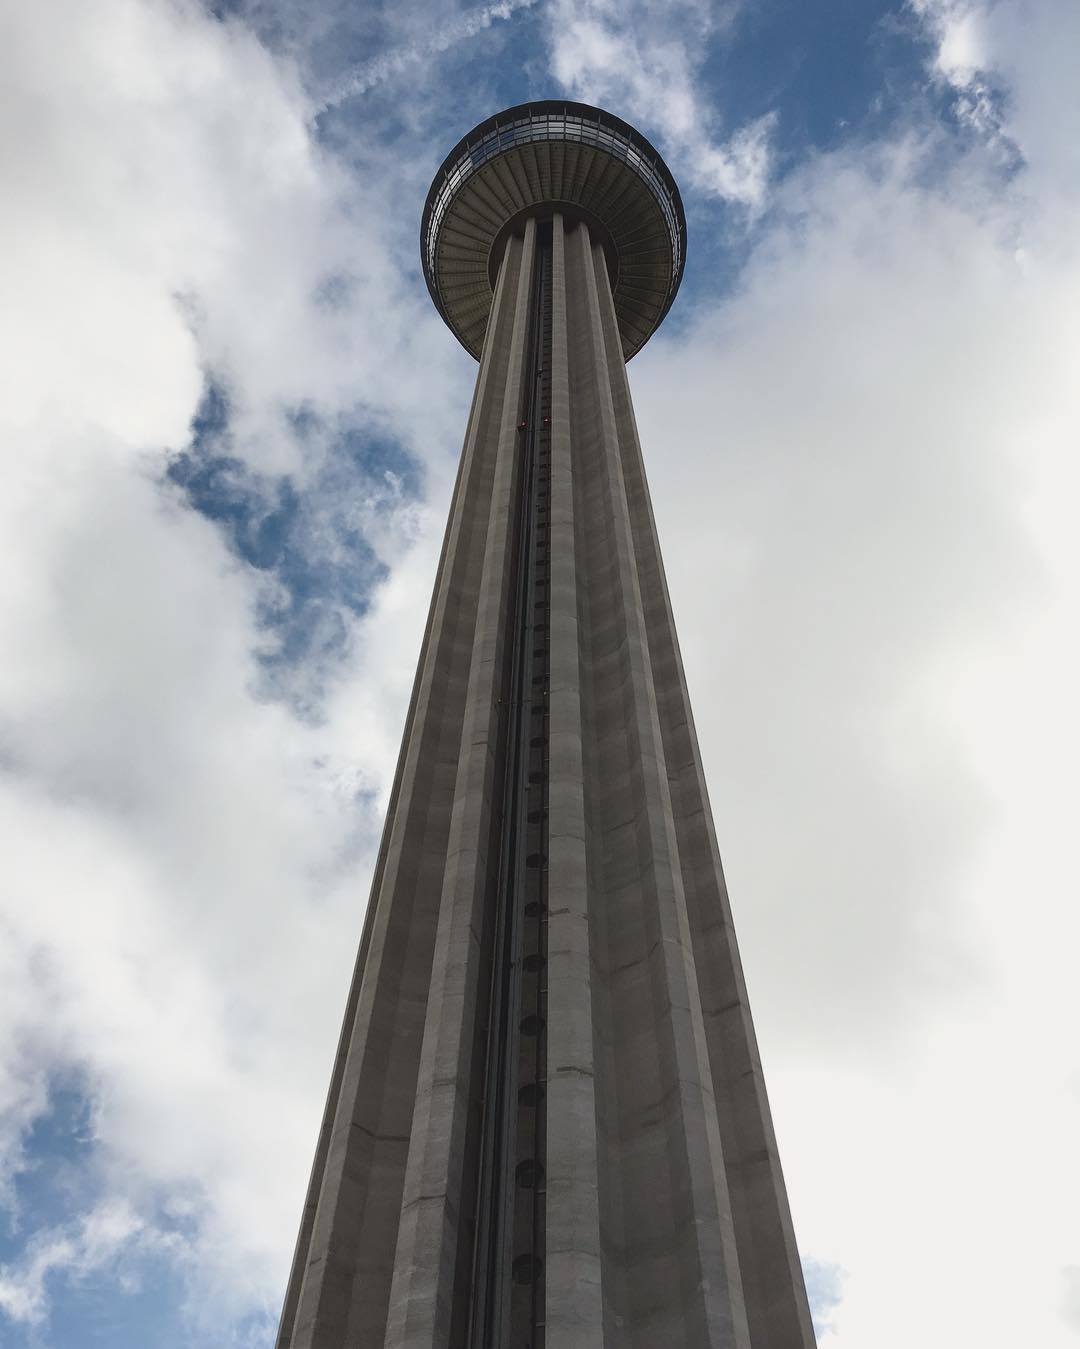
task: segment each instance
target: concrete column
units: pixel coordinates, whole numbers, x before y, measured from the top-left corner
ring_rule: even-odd
[[[604,254],[587,225],[553,215],[548,633],[546,1142],[542,1223],[545,1326],[533,1349],[812,1349],[813,1336],[655,529]],[[509,709],[502,704],[513,653],[532,627],[511,631],[514,519],[522,483],[522,415],[538,226],[530,219],[505,247],[407,725],[279,1334],[278,1349],[465,1349],[470,1319],[496,905],[510,902],[498,879]]]
[[[674,821],[620,448],[626,432],[613,403],[603,316],[611,298],[602,253],[583,224],[573,233],[568,295],[574,308],[571,395],[571,434],[583,513],[589,520],[585,593],[588,597],[592,772],[585,777],[596,862],[590,904],[598,937],[592,954],[603,988],[609,1041],[597,1048],[605,1081],[598,1093],[608,1161],[601,1194],[610,1205],[605,1258],[606,1343],[639,1349],[695,1345],[734,1349],[750,1345],[698,993]]]
[[[585,1349],[603,1343],[602,1260],[600,1237],[599,1176],[589,924],[589,885],[585,827],[584,736],[581,669],[582,627],[579,619],[581,534],[588,526],[576,509],[573,447],[571,439],[569,349],[567,328],[566,247],[563,219],[557,213],[553,223],[553,276],[549,741],[548,903],[548,1001],[546,1349]]]

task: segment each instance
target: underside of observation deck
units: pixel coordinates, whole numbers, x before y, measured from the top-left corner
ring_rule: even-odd
[[[629,124],[587,104],[542,101],[510,109],[477,126],[451,152],[435,177],[424,211],[421,229],[422,263],[432,298],[453,332],[472,354],[479,358],[491,309],[495,279],[508,232],[531,214],[549,221],[557,210],[564,220],[588,223],[593,240],[603,242],[624,360],[634,356],[661,322],[677,292],[685,261],[686,223],[678,188],[655,148]]]

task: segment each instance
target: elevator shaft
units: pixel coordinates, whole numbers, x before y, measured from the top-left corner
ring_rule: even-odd
[[[500,859],[495,907],[494,962],[484,1078],[484,1114],[470,1332],[471,1349],[544,1349],[544,1236],[545,1162],[548,740],[551,418],[552,260],[551,226],[538,226],[517,444],[519,456],[514,531],[503,707],[505,735],[501,810],[495,815]]]

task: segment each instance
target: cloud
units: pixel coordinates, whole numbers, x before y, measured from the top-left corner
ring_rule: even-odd
[[[9,1318],[41,1321],[64,1272],[109,1279],[117,1265],[100,1240],[105,1214],[131,1216],[114,1249],[176,1260],[191,1289],[190,1315],[218,1327],[258,1311],[273,1320],[329,1064],[310,1045],[330,1045],[366,897],[366,878],[411,676],[441,524],[392,466],[404,457],[430,492],[445,492],[459,427],[444,424],[459,399],[452,344],[397,260],[405,234],[392,182],[347,175],[309,136],[312,109],[292,71],[236,23],[214,21],[196,4],[111,0],[100,6],[21,7],[5,19],[2,137],[12,196],[0,226],[4,294],[0,350],[12,380],[0,414],[5,463],[0,637],[11,656],[0,672],[0,828],[8,842],[0,904],[0,1135],[5,1145],[4,1200],[18,1216],[23,1253],[6,1269],[3,1305]],[[362,603],[329,596],[341,637],[331,659],[289,669],[275,617],[302,580],[300,563],[256,566],[224,524],[192,509],[192,490],[167,476],[181,452],[226,456],[245,510],[276,499],[285,481],[298,504],[288,543],[322,572],[359,531],[375,561]],[[48,1111],[50,1082],[76,1074],[88,1097],[93,1142],[70,1221],[34,1234],[35,1215],[17,1208],[29,1128]],[[193,452],[189,443],[209,375],[224,392],[228,419]],[[379,464],[345,450],[360,433],[392,444]],[[414,370],[423,368],[432,401],[415,398]],[[187,1233],[182,1250],[168,1245],[179,1220]]]
[[[726,747],[712,773],[722,836],[753,860],[755,902],[743,925],[769,933],[772,966],[758,995],[791,1017],[786,1036],[815,1024],[823,1035],[880,1035],[931,989],[970,977],[947,902],[969,849],[988,820],[978,778],[944,732],[935,697],[936,670],[999,622],[1007,623],[1034,586],[1037,561],[1008,506],[1017,446],[1016,380],[1026,378],[1032,413],[1053,379],[1016,341],[1016,317],[1030,304],[1035,325],[1052,299],[963,205],[969,188],[921,190],[922,154],[910,143],[878,155],[842,154],[816,163],[779,190],[773,222],[743,276],[740,294],[652,352],[633,377],[681,624],[705,743]],[[675,407],[666,393],[676,380],[683,391]]]
[[[804,1257],[803,1269],[816,1337],[819,1343],[834,1330],[831,1313],[842,1301],[845,1272],[839,1265]]]
[[[48,1283],[57,1279],[80,1280],[118,1267],[137,1239],[144,1236],[144,1225],[129,1207],[122,1203],[110,1202],[101,1205],[74,1222],[57,1229],[37,1234],[17,1266],[0,1265],[0,1309],[14,1321],[38,1325],[46,1320],[48,1304]],[[158,1246],[175,1243],[157,1241]]]
[[[423,39],[387,50],[358,65],[328,88],[319,100],[319,111],[325,111],[362,94],[392,78],[396,78],[409,69],[430,61],[454,46],[476,36],[497,21],[510,19],[520,10],[532,7],[536,0],[500,0],[496,3],[477,7],[438,27],[436,31]]]
[[[911,9],[918,16],[937,45],[933,68],[946,79],[959,86],[968,86],[987,65],[987,43],[983,25],[987,7],[978,0],[909,0]]]
[[[1075,1333],[1080,1334],[1080,1266],[1070,1266],[1062,1269],[1062,1277],[1065,1285],[1062,1303],[1062,1314],[1066,1324]]]
[[[1006,108],[999,113],[1004,130],[1023,158],[1032,192],[1051,205],[1075,204],[1080,194],[1080,146],[1072,132],[1080,113],[1080,90],[1074,77],[1074,54],[1080,42],[1080,9],[1064,0],[910,0],[935,45],[934,68],[956,90],[960,105],[1000,87],[1006,94]]]
[[[312,110],[296,78],[237,24],[213,23],[193,4],[144,6],[111,0],[93,25],[77,5],[31,20],[22,12],[9,45],[10,78],[4,87],[14,208],[4,221],[13,303],[5,313],[20,324],[4,336],[16,377],[6,416],[16,425],[60,410],[74,424],[108,414],[110,427],[130,444],[181,444],[207,366],[231,391],[235,450],[247,461],[275,472],[302,467],[288,415],[307,400],[326,410],[362,408],[370,418],[388,417],[419,445],[431,439],[431,415],[417,406],[407,374],[411,359],[423,359],[436,386],[449,366],[437,322],[403,283],[395,252],[406,237],[411,262],[414,226],[398,209],[392,182],[381,178],[360,184],[318,148],[306,129]]]
[[[924,1343],[1063,1346],[1058,1271],[1075,1249],[1070,1198],[1080,1183],[1072,1140],[1080,1115],[1066,1082],[1075,1069],[1075,864],[1071,844],[1080,733],[1072,692],[1080,672],[1074,617],[1080,597],[1080,564],[1071,504],[1076,498],[1080,271],[1075,217],[1024,172],[1002,184],[994,156],[947,155],[936,137],[912,131],[886,148],[856,147],[816,160],[778,189],[772,215],[733,298],[651,343],[630,372],[664,551],[801,1247],[848,1271],[827,1342],[901,1349],[917,1323]],[[1026,1085],[1018,1094],[1005,1084],[1015,1065]]]
[[[1049,4],[972,9],[971,76],[951,45],[948,69],[995,90],[995,125],[944,131],[918,109],[885,139],[812,158],[778,184],[736,292],[719,308],[706,296],[684,325],[656,337],[630,374],[801,1245],[848,1271],[829,1341],[900,1349],[916,1323],[925,1342],[1064,1345],[1059,1271],[1075,1249],[1069,1196],[1076,1191],[1075,982],[1070,963],[1077,941],[1071,764],[1080,750],[1073,689],[1080,674],[1074,617],[1080,597],[1080,557],[1072,515],[1077,486],[1080,259],[1073,148],[1049,110],[1076,97],[1057,45],[1076,23],[1070,6]],[[1003,1086],[1009,1065],[1023,1065],[1024,1092]],[[1003,163],[1002,137],[1020,149]]]
[[[670,158],[679,180],[702,192],[758,210],[764,204],[770,171],[769,137],[775,120],[774,114],[759,118],[722,141],[714,138],[715,115],[699,84],[698,71],[711,36],[731,23],[737,6],[707,6],[693,0],[675,5],[658,5],[649,0],[616,7],[603,0],[589,0],[584,4],[555,0],[547,10],[551,72],[570,96],[606,107],[659,134],[661,151]]]

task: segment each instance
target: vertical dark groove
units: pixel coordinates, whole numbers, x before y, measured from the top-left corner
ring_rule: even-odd
[[[527,1314],[514,1324],[512,1343],[544,1349],[545,1281],[543,1258],[546,1242],[545,1215],[546,1112],[539,1097],[547,1078],[547,936],[548,932],[547,845],[549,757],[550,619],[550,513],[553,267],[551,225],[545,225],[539,238],[540,291],[536,319],[535,403],[537,416],[533,434],[531,507],[534,521],[530,584],[526,592],[533,620],[531,693],[528,721],[530,780],[529,805],[525,823],[530,882],[524,903],[537,903],[536,915],[528,918],[522,952],[523,982],[538,1029],[532,1043],[531,1074],[537,1097],[527,1116],[532,1129],[520,1131],[516,1197],[523,1214],[532,1265]]]
[[[544,1113],[540,1107],[546,1078],[546,823],[547,801],[548,590],[547,489],[550,474],[551,232],[541,225],[528,318],[528,352],[518,440],[520,458],[513,529],[511,602],[507,620],[513,639],[508,645],[502,700],[506,730],[501,808],[493,816],[500,858],[495,903],[494,956],[484,1078],[485,1086],[469,1338],[472,1349],[539,1349],[543,1348]]]

